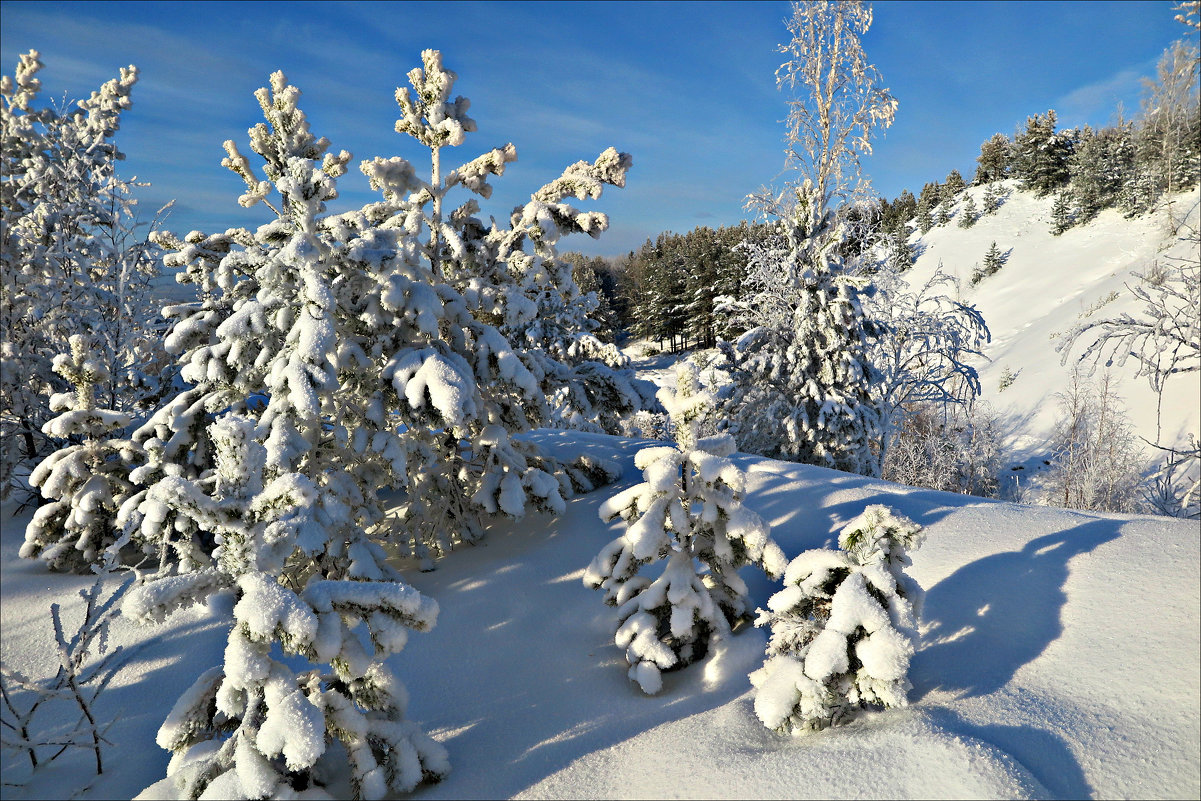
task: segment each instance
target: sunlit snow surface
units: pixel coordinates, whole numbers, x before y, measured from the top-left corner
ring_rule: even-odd
[[[449,748],[453,772],[442,784],[417,790],[413,798],[550,797],[771,797],[794,798],[1196,797],[1201,789],[1201,533],[1197,522],[1030,507],[909,488],[817,468],[737,456],[734,461],[748,473],[747,505],[765,518],[787,557],[833,543],[839,529],[871,503],[886,503],[928,528],[909,573],[927,590],[921,642],[911,664],[911,708],[866,715],[844,728],[785,738],[766,730],[754,715],[747,673],[761,665],[766,635],[753,628],[717,645],[704,662],[665,676],[662,693],[648,698],[626,676],[625,658],[612,642],[614,612],[581,583],[585,566],[619,530],[597,519],[603,501],[641,479],[632,457],[646,442],[564,432],[539,432],[537,439],[566,453],[582,447],[625,464],[623,483],[572,500],[559,519],[538,515],[493,527],[484,544],[455,552],[432,573],[407,572],[414,586],[437,601],[442,612],[432,633],[415,635],[391,663],[412,694],[408,715]],[[981,366],[984,395],[1004,416],[1013,445],[1037,454],[1055,420],[1054,395],[1069,385],[1050,334],[1067,330],[1083,310],[1162,256],[1162,222],[1105,211],[1093,223],[1053,238],[1047,230],[1051,201],[1015,193],[997,214],[968,229],[933,228],[909,280],[917,285],[938,266],[963,278],[966,298],[978,304],[992,329],[991,364]],[[133,655],[96,707],[101,720],[115,719],[102,778],[92,783],[90,753],[65,754],[24,788],[3,787],[3,798],[60,798],[82,789],[81,798],[130,798],[165,776],[168,757],[153,739],[175,700],[201,672],[221,662],[226,635],[220,621],[202,608],[179,612],[163,626],[142,629],[118,619],[110,638]],[[77,623],[88,578],[45,573],[41,563],[16,558],[29,512],[15,518],[10,505],[0,510],[0,621],[4,664],[29,674],[46,675],[55,663],[48,606],[60,602],[68,629]],[[1172,388],[1165,406],[1165,439],[1198,427],[1197,381],[1187,375]],[[1120,389],[1138,433],[1154,437],[1154,400],[1143,379],[1126,378]],[[1003,269],[974,288],[966,282],[993,240],[1013,253]],[[762,606],[779,586],[744,568],[755,605]],[[642,361],[642,375],[670,384],[672,356]],[[25,781],[27,765],[4,754],[3,782]],[[1002,393],[998,381],[1006,366],[1019,377]],[[1120,298],[1105,313],[1138,310]],[[1197,191],[1181,202],[1194,209]]]
[[[992,342],[983,351],[990,361],[979,365],[983,399],[1001,414],[1002,426],[1018,459],[1039,456],[1059,414],[1056,395],[1070,388],[1072,366],[1090,339],[1081,340],[1072,348],[1066,367],[1055,349],[1058,339],[1111,292],[1118,296],[1093,314],[1095,318],[1112,318],[1128,313],[1140,319],[1143,305],[1126,288],[1157,262],[1166,267],[1176,258],[1197,258],[1196,245],[1172,234],[1163,212],[1128,219],[1116,208],[1102,210],[1094,220],[1053,237],[1049,226],[1054,195],[1042,198],[1017,190],[1015,180],[1000,182],[1010,193],[996,214],[982,216],[969,230],[957,227],[958,216],[920,237],[911,236],[920,254],[904,278],[918,288],[939,268],[961,280],[964,300],[977,305],[991,330]],[[1174,377],[1167,382],[1160,426],[1156,422],[1157,399],[1144,377],[1134,377],[1135,361],[1112,368],[1134,432],[1150,441],[1183,445],[1189,432],[1197,433],[1201,417],[1201,389],[1196,373]],[[1201,190],[1175,195],[1171,213],[1194,230],[1201,224]],[[993,241],[1008,258],[1001,270],[972,287],[969,281]],[[1018,377],[1002,391],[1001,379],[1007,369]],[[981,208],[984,187],[968,188]],[[1095,378],[1105,369],[1103,360]]]
[[[554,447],[620,455],[626,471],[621,485],[570,500],[562,518],[534,517],[492,528],[485,544],[455,552],[432,573],[410,572],[413,585],[438,601],[442,612],[432,633],[415,635],[393,663],[413,695],[409,714],[451,750],[452,773],[442,784],[417,790],[415,798],[507,797],[1194,797],[1200,780],[1201,670],[1198,524],[1160,518],[1111,516],[1015,505],[904,487],[813,467],[735,456],[748,475],[748,505],[766,518],[787,556],[832,543],[840,527],[872,503],[887,503],[928,529],[910,572],[927,590],[922,642],[912,662],[911,708],[868,715],[846,727],[795,737],[781,737],[763,728],[754,715],[746,673],[760,665],[766,635],[755,628],[732,637],[701,663],[664,676],[664,691],[649,698],[626,678],[624,657],[612,643],[613,611],[581,583],[582,569],[617,529],[598,522],[598,507],[612,492],[640,480],[632,460],[639,441],[573,433],[538,432],[537,439]],[[164,626],[140,630],[118,620],[113,640],[140,647],[98,705],[100,718],[117,718],[106,755],[109,771],[83,798],[131,797],[164,776],[168,756],[154,745],[154,734],[175,699],[199,673],[220,661],[225,632],[202,610],[180,612]],[[24,672],[48,671],[52,659],[47,606],[63,602],[69,623],[86,578],[45,573],[40,563],[17,560],[23,521],[6,508],[1,545],[3,660]],[[88,781],[89,758],[63,757],[26,789],[5,788],[5,797],[55,797]],[[743,572],[758,606],[778,587],[748,568]],[[25,765],[5,759],[5,782],[22,777]]]

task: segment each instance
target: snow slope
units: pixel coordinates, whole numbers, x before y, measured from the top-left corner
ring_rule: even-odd
[[[761,662],[766,635],[750,628],[722,643],[703,663],[666,675],[662,693],[647,698],[626,678],[623,654],[611,643],[614,612],[580,582],[588,561],[618,530],[599,522],[596,509],[612,493],[639,480],[632,456],[643,442],[596,435],[543,431],[534,436],[555,449],[585,448],[623,461],[622,484],[570,500],[565,514],[493,526],[484,545],[455,552],[432,573],[409,572],[413,584],[440,602],[439,624],[430,634],[416,635],[394,664],[412,695],[409,714],[450,749],[453,770],[442,784],[417,790],[413,798],[546,797],[1196,797],[1201,786],[1201,586],[1201,545],[1196,522],[1037,508],[910,488],[808,466],[737,456],[748,477],[748,505],[764,516],[787,555],[832,543],[838,529],[870,503],[888,503],[928,528],[911,573],[927,590],[922,645],[912,664],[911,708],[867,715],[845,727],[793,738],[766,731],[754,716],[746,674]],[[85,798],[131,797],[164,775],[168,756],[154,745],[154,732],[176,697],[199,672],[220,661],[225,631],[205,610],[191,610],[154,629],[137,629],[118,619],[113,641],[141,647],[98,704],[100,718],[118,717],[107,758],[114,769],[80,795]],[[24,521],[5,509],[0,547],[0,620],[5,664],[34,673],[50,670],[47,605],[57,599],[71,613],[88,578],[48,574],[36,563],[16,559]],[[27,789],[5,787],[4,797],[59,797],[87,782],[87,759],[74,757],[43,771]],[[777,585],[748,570],[743,572],[760,606]],[[5,755],[4,781],[15,781],[27,771]]]
[[[971,229],[958,228],[958,210],[949,224],[910,236],[920,254],[905,279],[918,288],[939,268],[961,280],[964,298],[979,307],[992,333],[992,342],[984,352],[990,361],[978,366],[983,386],[981,398],[1004,416],[1018,460],[1036,455],[1044,448],[1057,416],[1056,395],[1070,387],[1072,366],[1088,342],[1077,343],[1066,366],[1055,349],[1059,336],[1070,329],[1082,314],[1115,291],[1119,296],[1097,313],[1110,318],[1126,311],[1138,317],[1142,306],[1124,285],[1136,283],[1134,272],[1145,272],[1156,260],[1171,256],[1196,258],[1195,245],[1175,239],[1162,212],[1126,220],[1118,209],[1103,210],[1091,223],[1071,228],[1056,238],[1049,229],[1054,195],[1042,198],[1017,190],[1015,180],[1000,182],[1010,193],[996,214],[982,216]],[[1162,430],[1157,430],[1155,396],[1144,377],[1134,378],[1135,362],[1113,369],[1135,433],[1151,441],[1184,443],[1187,433],[1201,431],[1201,378],[1196,374],[1176,376],[1167,383],[1162,414]],[[1001,270],[972,287],[969,279],[993,241],[1009,258]],[[1198,207],[1201,191],[1197,189],[1174,198],[1175,214],[1188,213],[1188,224],[1196,228],[1201,220]],[[1018,377],[1008,389],[1000,390],[1001,378],[1007,368]],[[984,186],[966,189],[983,209]]]

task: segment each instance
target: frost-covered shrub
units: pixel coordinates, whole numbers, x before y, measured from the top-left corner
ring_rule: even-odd
[[[2,209],[0,260],[0,437],[5,442],[0,459],[0,491],[7,495],[13,470],[19,461],[41,457],[64,443],[41,429],[54,414],[47,400],[67,387],[53,371],[53,357],[67,350],[70,336],[84,333],[94,341],[91,358],[103,364],[106,376],[94,385],[101,405],[119,412],[140,413],[170,390],[173,374],[163,350],[149,283],[159,270],[157,249],[137,233],[135,184],[118,178],[115,167],[124,157],[113,141],[138,76],[131,65],[89,97],[65,109],[38,106],[42,63],[36,50],[21,56],[14,77],[0,78],[0,205]]]
[[[112,744],[104,736],[115,720],[104,721],[98,718],[97,701],[124,663],[125,657],[122,646],[108,649],[108,627],[111,620],[120,615],[120,608],[113,608],[132,584],[126,580],[104,595],[104,585],[109,573],[101,573],[91,588],[78,593],[84,601],[83,616],[77,629],[68,637],[62,621],[60,604],[51,603],[50,612],[58,666],[53,676],[28,677],[6,666],[0,667],[0,723],[5,729],[2,745],[4,750],[20,754],[29,760],[32,771],[43,768],[72,748],[92,751],[97,776],[104,774],[103,744]],[[75,727],[66,731],[56,730],[55,721],[60,719],[63,705],[74,708],[70,714],[79,714]],[[5,787],[21,786],[12,774],[14,765],[5,768]]]
[[[95,354],[94,343],[79,333],[69,337],[70,353],[56,356],[52,368],[75,388],[73,392],[53,394],[48,407],[60,415],[46,422],[42,429],[50,439],[75,442],[46,457],[31,474],[30,481],[50,502],[40,507],[27,526],[20,557],[41,559],[52,569],[85,571],[101,561],[105,549],[121,550],[113,523],[119,506],[133,490],[128,475],[137,454],[130,441],[109,438],[129,424],[129,414],[96,407],[95,389],[109,378],[106,364]]]
[[[839,550],[818,549],[803,552],[789,563],[784,576],[784,588],[769,599],[768,610],[760,610],[756,625],[771,627],[765,665],[749,675],[755,690],[755,712],[765,726],[778,731],[799,733],[842,723],[857,709],[874,706],[891,707],[907,706],[908,667],[917,639],[917,622],[924,592],[903,570],[912,563],[908,553],[920,547],[924,536],[920,526],[882,505],[872,505],[839,532]]]
[[[959,283],[939,270],[919,289],[913,289],[899,274],[884,266],[873,277],[874,290],[863,306],[877,327],[887,333],[871,340],[870,357],[878,379],[870,387],[880,419],[878,452],[885,463],[905,428],[912,429],[910,416],[927,409],[946,418],[958,414],[957,408],[971,404],[981,391],[978,373],[970,362],[979,357],[991,336],[982,314],[974,306],[959,299]]]
[[[662,390],[660,396],[675,424],[676,446],[651,447],[638,452],[634,460],[645,481],[610,498],[599,511],[603,521],[621,516],[628,528],[596,556],[583,576],[586,586],[605,590],[605,603],[619,607],[615,643],[625,650],[631,678],[649,695],[661,690],[661,671],[679,669],[705,657],[712,639],[728,632],[731,624],[747,615],[747,588],[736,570],[753,563],[772,576],[779,576],[785,560],[760,517],[742,504],[746,478],[728,457],[736,450],[731,436],[698,438],[699,418],[713,399],[700,389],[695,367],[685,361],[677,370],[677,391]],[[639,574],[642,568],[666,558],[662,573],[653,580]]]
[[[903,419],[883,460],[882,477],[887,480],[911,486],[985,497],[997,497],[1002,449],[1000,427],[994,413],[974,403],[941,407],[936,405],[918,403],[906,408]]]
[[[1108,373],[1099,384],[1086,380],[1075,370],[1069,389],[1058,396],[1060,414],[1052,438],[1051,468],[1038,476],[1035,495],[1041,503],[1068,508],[1125,513],[1138,512],[1146,458],[1131,428],[1124,408]]]
[[[168,475],[151,487],[140,507],[146,517],[164,518],[168,511],[215,535],[217,544],[209,567],[157,577],[131,591],[123,612],[140,624],[159,623],[176,610],[224,594],[233,601],[224,663],[201,674],[176,703],[157,734],[158,745],[174,753],[167,772],[182,797],[274,798],[319,786],[348,770],[355,797],[374,798],[411,790],[424,779],[437,779],[449,772],[446,750],[404,717],[408,695],[386,664],[387,657],[403,648],[409,630],[428,631],[436,621],[438,605],[402,582],[398,573],[386,565],[384,551],[372,543],[320,485],[302,473],[275,469],[264,441],[270,426],[228,413],[210,426],[209,438],[217,452],[216,474],[196,481]],[[280,651],[331,668],[296,671],[275,655]],[[366,632],[369,649],[358,632]]]

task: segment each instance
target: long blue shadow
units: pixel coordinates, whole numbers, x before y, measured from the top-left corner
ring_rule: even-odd
[[[1061,611],[1067,597],[1064,591],[1069,560],[1119,536],[1121,521],[1100,519],[1034,539],[1020,550],[990,555],[962,567],[927,591],[923,617],[928,626],[922,636],[927,645],[914,656],[911,672],[916,698],[938,689],[956,692],[962,697],[986,695],[1005,685],[1018,669],[1034,659],[1062,633]]]

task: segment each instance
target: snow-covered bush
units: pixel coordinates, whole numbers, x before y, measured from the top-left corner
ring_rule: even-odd
[[[95,389],[109,378],[105,363],[95,355],[94,344],[82,334],[74,334],[69,339],[70,353],[56,356],[52,368],[75,388],[73,392],[57,393],[50,398],[50,410],[62,413],[42,426],[45,434],[56,441],[76,441],[45,458],[30,475],[30,483],[51,501],[38,509],[28,525],[20,554],[24,558],[40,558],[53,569],[85,571],[92,565],[100,563],[105,548],[119,548],[114,522],[119,507],[133,489],[128,477],[136,451],[131,442],[109,437],[129,424],[129,414],[95,407]]]
[[[947,405],[918,403],[905,407],[902,420],[882,461],[882,477],[887,480],[911,486],[985,497],[997,497],[998,473],[1001,467],[1002,442],[998,420],[992,412],[969,400],[962,404]]]
[[[908,667],[917,639],[917,622],[924,592],[903,570],[912,563],[908,553],[919,548],[924,537],[919,526],[885,506],[872,505],[839,532],[839,550],[820,549],[805,551],[790,562],[784,575],[784,588],[769,599],[768,610],[760,610],[756,625],[771,627],[765,665],[749,675],[755,690],[755,712],[765,726],[778,731],[797,733],[839,724],[857,709],[874,706],[891,707],[907,706]]]
[[[159,575],[132,590],[122,609],[138,623],[155,624],[176,610],[223,595],[233,602],[224,664],[203,672],[178,700],[158,732],[157,743],[174,754],[167,771],[182,797],[260,798],[279,797],[342,778],[347,769],[355,798],[376,798],[411,790],[424,779],[438,779],[449,771],[445,749],[404,718],[407,695],[385,660],[405,646],[408,630],[429,631],[437,618],[437,605],[404,583],[350,516],[351,509],[328,491],[328,475],[313,480],[273,454],[268,431],[282,417],[293,427],[299,415],[284,406],[272,423],[257,424],[248,418],[228,413],[210,426],[209,438],[217,452],[216,473],[199,481],[168,475],[151,487],[140,507],[148,518],[163,518],[169,511],[216,535],[211,564],[201,569]],[[316,668],[298,673],[274,654],[280,652],[329,666],[329,673]],[[371,650],[365,647],[358,630],[365,631]]]
[[[116,175],[116,165],[124,157],[113,142],[138,74],[132,65],[71,108],[38,107],[40,58],[35,50],[21,56],[14,77],[0,78],[0,204],[2,211],[0,262],[0,332],[0,434],[5,444],[0,462],[0,489],[7,493],[16,463],[42,456],[63,443],[41,429],[54,412],[48,406],[49,397],[67,387],[53,371],[54,356],[67,350],[70,335],[85,333],[95,342],[92,357],[103,364],[106,377],[94,387],[103,405],[121,412],[140,412],[169,391],[173,374],[163,351],[149,286],[159,267],[157,249],[137,234],[135,186]]]
[[[673,418],[677,445],[646,448],[634,459],[645,481],[614,496],[599,511],[605,521],[621,516],[628,528],[596,556],[583,576],[586,586],[605,590],[605,603],[619,607],[615,643],[626,651],[630,677],[649,695],[661,690],[661,671],[679,669],[704,657],[713,638],[727,633],[732,623],[748,615],[747,588],[736,570],[753,563],[775,578],[784,568],[784,556],[770,537],[768,526],[744,504],[745,476],[728,457],[736,450],[731,436],[698,438],[699,419],[713,402],[710,395],[700,389],[695,365],[685,362],[678,367],[676,392],[664,389],[659,396]],[[666,558],[662,573],[653,580],[639,574],[642,568]]]
[[[946,421],[956,407],[968,406],[982,392],[978,375],[970,360],[980,357],[991,336],[985,320],[976,307],[959,299],[959,282],[939,270],[916,291],[903,278],[885,264],[873,276],[874,292],[865,300],[865,311],[879,328],[887,333],[871,340],[869,354],[877,375],[871,391],[880,415],[879,455],[884,463],[903,429],[911,429],[910,416],[930,411]]]
[[[1075,344],[1083,339],[1087,342],[1077,359],[1077,365],[1089,364],[1090,373],[1101,363],[1120,367],[1133,357],[1137,367],[1135,376],[1144,376],[1157,396],[1157,440],[1161,439],[1163,395],[1166,381],[1190,380],[1175,377],[1195,375],[1201,370],[1201,298],[1201,236],[1197,228],[1181,224],[1179,239],[1191,253],[1183,257],[1166,257],[1143,273],[1134,274],[1138,281],[1125,288],[1145,305],[1138,315],[1128,313],[1107,317],[1094,317],[1096,312],[1119,295],[1115,293],[1101,302],[1061,338],[1055,349],[1062,353],[1061,362],[1066,364]],[[1201,492],[1201,453],[1193,432],[1190,446],[1159,442],[1152,445],[1166,455],[1146,491],[1151,511],[1189,517],[1197,515],[1198,496]]]

